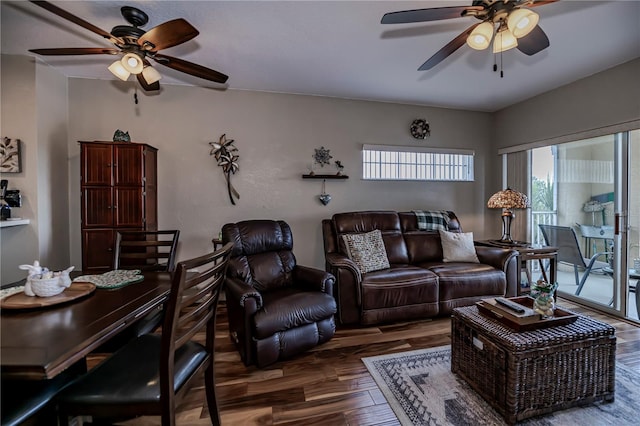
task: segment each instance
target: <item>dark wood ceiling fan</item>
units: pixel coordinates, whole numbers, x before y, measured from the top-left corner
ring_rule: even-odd
[[[386,13],[381,20],[381,24],[392,24],[415,23],[469,17],[473,17],[479,20],[456,37],[432,56],[418,68],[422,71],[431,69],[456,51],[466,42],[471,47],[478,50],[486,49],[494,38],[494,54],[514,47],[529,56],[536,54],[550,46],[549,39],[543,30],[537,25],[538,15],[527,9],[552,3],[559,0],[474,0],[470,6],[456,6],[409,10]]]
[[[148,22],[148,15],[137,8],[126,6],[121,8],[121,13],[130,25],[118,25],[108,32],[70,13],[47,1],[30,1],[50,12],[86,29],[106,39],[114,44],[115,48],[96,47],[82,48],[62,48],[32,49],[28,51],[41,55],[59,56],[64,55],[123,55],[122,61],[117,61],[109,67],[110,71],[123,80],[127,79],[130,74],[134,74],[143,89],[147,91],[154,91],[159,90],[159,73],[151,66],[150,59],[162,65],[193,76],[218,83],[226,83],[228,76],[212,69],[181,59],[159,53],[160,50],[175,46],[187,42],[198,35],[199,31],[185,20],[180,18],[168,21],[146,31],[140,28]]]

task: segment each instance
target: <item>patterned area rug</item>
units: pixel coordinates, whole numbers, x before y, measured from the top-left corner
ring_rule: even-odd
[[[506,425],[502,417],[495,411],[463,380],[450,371],[450,345],[435,348],[364,358],[362,360],[380,388],[402,425],[460,426],[475,425]],[[616,388],[615,401],[611,403],[603,403],[573,408],[526,420],[518,424],[532,426],[548,426],[555,425],[570,426],[613,425],[617,426],[638,425],[640,416],[640,375],[618,364],[616,368]]]

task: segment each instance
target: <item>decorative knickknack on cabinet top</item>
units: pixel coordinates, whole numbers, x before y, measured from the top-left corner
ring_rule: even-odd
[[[230,178],[231,174],[235,174],[239,169],[238,160],[239,160],[238,149],[233,145],[234,141],[233,139],[227,139],[225,133],[220,137],[218,142],[211,142],[209,143],[212,147],[210,154],[215,156],[218,166],[222,167],[227,186],[229,198],[232,204],[235,205],[234,197],[238,199],[241,197],[231,183]]]
[[[125,132],[119,129],[117,129],[114,134],[113,137],[113,141],[116,142],[131,142],[131,140],[130,136],[128,132],[129,131]]]

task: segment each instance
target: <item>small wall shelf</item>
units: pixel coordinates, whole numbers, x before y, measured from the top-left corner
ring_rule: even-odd
[[[350,176],[344,175],[340,175],[320,174],[303,174],[302,177],[304,179],[348,179],[349,177]]]
[[[4,220],[0,221],[0,228],[11,227],[19,226],[23,225],[27,225],[31,222],[30,221],[29,219],[11,219],[7,220]]]

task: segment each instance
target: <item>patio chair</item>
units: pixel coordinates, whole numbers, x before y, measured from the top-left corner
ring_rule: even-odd
[[[539,224],[546,245],[553,246],[558,248],[558,262],[569,264],[574,266],[575,279],[577,287],[574,295],[579,295],[589,275],[593,272],[609,266],[608,262],[603,262],[596,259],[602,256],[612,255],[612,252],[599,252],[588,258],[584,257],[578,242],[577,236],[573,228],[566,226],[549,225]],[[580,278],[578,268],[585,270]]]

